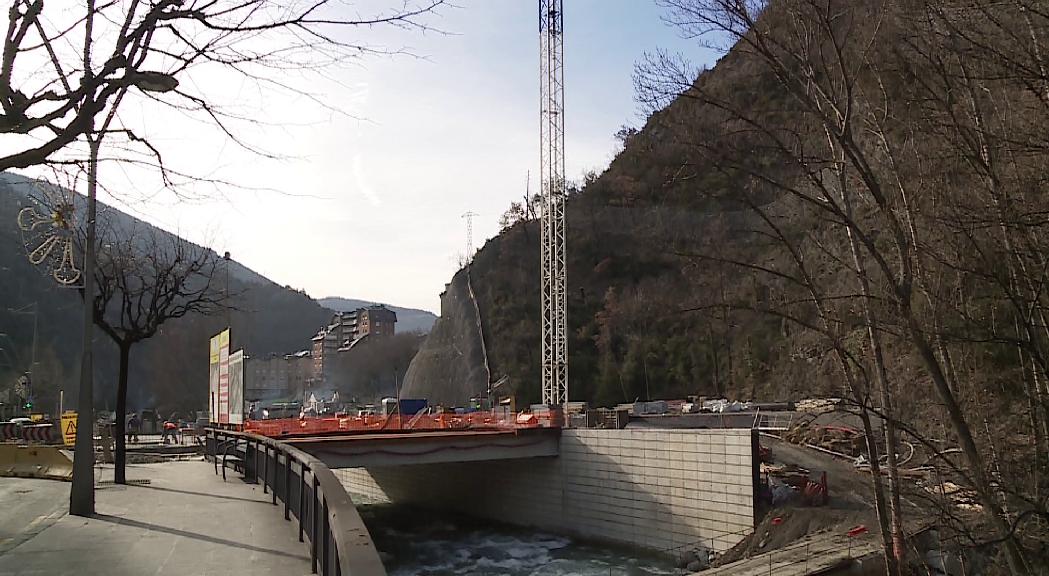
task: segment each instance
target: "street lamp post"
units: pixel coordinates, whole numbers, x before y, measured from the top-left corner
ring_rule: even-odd
[[[86,132],[89,148],[87,192],[87,221],[84,264],[82,274],[84,279],[83,300],[84,305],[82,346],[79,391],[77,402],[77,424],[75,440],[72,485],[70,492],[70,515],[89,516],[94,514],[94,490],[93,399],[93,342],[96,242],[97,190],[98,156],[103,137],[114,117],[125,90],[121,90],[102,124],[102,130],[97,132],[94,116],[89,119]],[[128,74],[128,85],[149,92],[168,92],[178,86],[178,80],[165,73],[136,71]],[[90,49],[84,51],[84,73],[90,73],[91,68]],[[85,98],[94,98],[95,94],[89,94]],[[93,12],[89,9],[89,18],[93,17]],[[89,21],[88,30],[92,27]]]
[[[75,440],[72,484],[70,494],[70,514],[90,517],[94,512],[94,495],[93,394],[93,322],[95,282],[94,276],[96,251],[96,201],[98,152],[102,137],[93,135],[94,122],[92,118],[88,137],[90,154],[88,169],[87,222],[84,270],[82,345],[79,390],[77,409],[78,415]]]

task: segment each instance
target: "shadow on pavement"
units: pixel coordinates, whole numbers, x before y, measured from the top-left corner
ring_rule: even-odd
[[[91,518],[105,522],[169,534],[225,546],[233,547],[256,552],[298,559],[309,562],[310,558],[306,555],[292,554],[281,551],[269,549],[224,539],[158,525],[105,514],[96,514]]]
[[[262,500],[232,496],[213,494],[183,490],[171,488],[166,488],[149,485],[128,484],[126,488],[144,489],[155,490],[182,494],[187,495],[236,501],[262,504],[273,506],[271,502],[267,500]]]

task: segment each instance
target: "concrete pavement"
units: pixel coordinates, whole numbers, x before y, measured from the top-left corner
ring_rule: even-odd
[[[90,519],[65,515],[70,484],[55,481],[0,478],[0,576],[77,574],[85,576],[156,575],[284,575],[311,574],[307,545],[298,542],[296,523],[284,521],[281,507],[273,506],[260,487],[243,483],[234,475],[227,483],[214,474],[212,465],[201,460],[128,466],[128,480],[149,480],[148,484],[121,486],[107,484],[112,477],[111,467],[104,468],[96,495],[96,516]],[[6,503],[17,500],[25,501],[11,509]]]
[[[44,530],[64,515],[68,507],[69,484],[61,481],[0,477],[0,565],[4,554]]]

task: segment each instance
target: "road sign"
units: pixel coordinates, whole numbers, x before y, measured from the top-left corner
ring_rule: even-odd
[[[75,446],[77,419],[77,413],[74,411],[66,411],[61,416],[61,426],[64,444],[68,446]]]

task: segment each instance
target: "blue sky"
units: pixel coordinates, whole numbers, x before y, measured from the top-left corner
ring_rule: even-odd
[[[407,48],[416,56],[378,57],[333,72],[331,81],[311,82],[313,92],[349,115],[331,113],[305,100],[216,79],[231,104],[249,108],[273,126],[246,129],[245,138],[287,158],[269,161],[238,149],[220,134],[144,111],[140,114],[163,135],[169,161],[246,186],[272,188],[280,191],[231,191],[219,196],[203,189],[195,202],[154,193],[134,177],[136,195],[120,194],[119,169],[106,168],[118,205],[134,214],[216,249],[281,283],[304,289],[312,296],[346,296],[438,311],[440,294],[465,248],[464,212],[474,211],[475,246],[497,233],[497,220],[510,202],[523,196],[527,171],[532,171],[532,192],[538,188],[538,12],[536,0],[459,0],[428,21],[445,33],[379,29],[361,32],[370,43]],[[587,170],[603,171],[615,152],[614,132],[623,124],[641,126],[631,80],[634,63],[646,52],[660,48],[683,52],[699,63],[711,63],[713,55],[680,38],[660,21],[661,10],[649,0],[565,0],[566,163],[569,178],[577,179]]]

